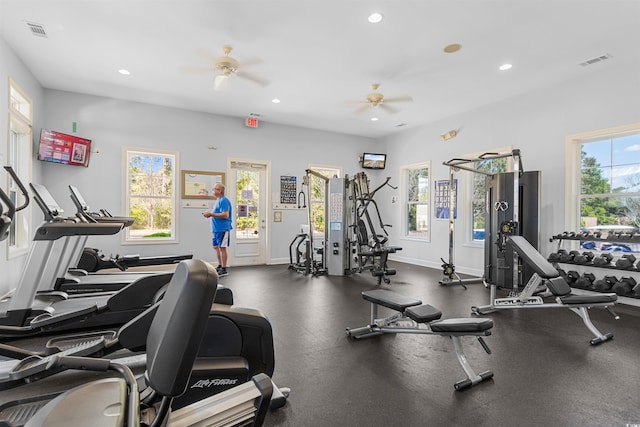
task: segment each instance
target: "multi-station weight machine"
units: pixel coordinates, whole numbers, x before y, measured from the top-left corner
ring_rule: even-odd
[[[308,216],[308,225],[303,226],[304,230],[294,238],[290,246],[290,263],[289,268],[300,273],[318,275],[323,274],[340,275],[369,271],[377,278],[379,285],[382,281],[389,283],[388,275],[394,275],[396,271],[387,267],[388,254],[402,249],[399,247],[387,245],[388,235],[386,229],[389,225],[383,222],[374,197],[377,192],[386,186],[394,187],[389,184],[390,176],[374,190],[369,190],[369,180],[365,172],[359,172],[352,179],[347,176],[329,178],[314,170],[307,170],[302,184],[311,192],[311,175],[324,182],[325,195],[324,206],[324,237],[318,245],[314,233],[311,202],[307,204]]]

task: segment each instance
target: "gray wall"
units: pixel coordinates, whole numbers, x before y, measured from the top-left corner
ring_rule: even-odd
[[[271,193],[279,192],[279,176],[284,175],[296,175],[300,184],[305,170],[310,163],[343,166],[345,173],[352,174],[359,170],[358,157],[365,150],[377,149],[379,143],[372,139],[261,122],[258,129],[246,128],[242,118],[234,118],[53,90],[45,90],[45,128],[62,132],[71,133],[73,121],[77,123],[77,135],[93,140],[92,153],[89,167],[85,168],[38,162],[44,182],[67,214],[75,212],[66,187],[70,184],[77,186],[92,209],[106,208],[114,213],[123,212],[122,197],[121,146],[129,146],[180,151],[180,169],[226,172],[228,157],[270,161],[271,165]],[[174,245],[160,245],[120,246],[120,236],[90,238],[88,245],[101,249],[106,253],[153,255],[162,254],[192,253],[197,257],[209,260],[215,258],[210,241],[209,224],[200,214],[202,209],[181,208],[179,214],[179,243]],[[282,223],[271,223],[270,262],[288,262],[288,248],[301,223],[307,223],[305,210],[284,210]],[[217,146],[215,151],[207,146]]]
[[[442,162],[470,153],[508,146],[521,149],[524,170],[542,170],[540,240],[542,253],[547,254],[557,249],[547,239],[564,230],[565,193],[565,140],[568,135],[640,122],[640,69],[601,63],[601,69],[585,70],[584,78],[540,89],[535,92],[399,134],[385,139],[384,144],[389,154],[389,168],[399,178],[399,166],[422,160],[432,160],[432,190],[434,180],[448,179],[449,169]],[[394,227],[392,241],[405,248],[394,259],[440,268],[440,257],[448,260],[448,221],[433,220],[432,208],[431,243],[401,240],[401,227]],[[483,249],[467,245],[464,211],[459,209],[455,227],[455,264],[458,271],[482,275],[483,263]],[[401,224],[401,209],[390,204],[381,204],[389,221],[393,224]],[[464,126],[458,137],[445,142],[440,140],[439,134]],[[468,179],[471,173],[459,172],[455,177],[462,181]],[[470,197],[462,193],[458,198],[460,204]]]
[[[20,60],[15,53],[0,36],[0,159],[0,165],[5,166],[7,157],[8,117],[7,103],[9,98],[8,89],[8,80],[10,76],[31,99],[34,105],[33,116],[33,129],[39,129],[43,116],[43,91],[39,83]],[[7,260],[7,246],[6,242],[0,242],[0,294],[15,286],[22,271],[25,256]],[[4,170],[0,170],[0,184],[5,191],[9,182]],[[39,168],[34,167],[32,172],[34,179],[41,179]],[[38,221],[42,218],[34,216],[31,221]]]

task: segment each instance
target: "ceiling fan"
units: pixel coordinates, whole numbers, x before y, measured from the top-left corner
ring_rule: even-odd
[[[380,85],[376,83],[369,85],[373,91],[365,97],[364,104],[354,111],[357,114],[363,113],[370,108],[379,108],[390,113],[395,113],[399,111],[387,104],[391,103],[408,102],[413,102],[413,99],[409,95],[387,98],[378,91]],[[358,105],[362,103],[362,101],[357,101]]]
[[[462,126],[457,129],[451,130],[445,133],[440,135],[440,139],[443,141],[447,141],[456,137],[462,129],[463,128]]]
[[[203,72],[208,72],[213,70],[215,72],[214,83],[214,90],[219,91],[224,90],[228,85],[230,80],[235,76],[252,82],[262,86],[267,86],[270,82],[264,78],[248,73],[241,69],[263,62],[256,58],[242,63],[230,56],[232,51],[232,47],[228,45],[224,45],[222,49],[224,56],[213,58],[207,54],[204,55],[212,62],[212,66],[187,69],[188,71]]]

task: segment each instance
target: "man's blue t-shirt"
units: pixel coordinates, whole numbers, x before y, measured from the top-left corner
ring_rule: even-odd
[[[213,213],[218,213],[228,211],[228,215],[227,219],[211,217],[211,231],[214,232],[228,231],[232,229],[232,207],[229,199],[225,196],[220,196],[217,200],[212,210]]]

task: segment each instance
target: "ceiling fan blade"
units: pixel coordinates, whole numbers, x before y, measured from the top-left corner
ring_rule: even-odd
[[[365,103],[355,110],[354,111],[355,114],[360,115],[364,114],[366,111],[370,109],[370,105],[366,103]]]
[[[254,57],[250,58],[248,58],[239,62],[239,67],[242,68],[249,67],[262,64],[263,62],[260,58]]]
[[[393,102],[391,103],[402,102],[413,102],[413,98],[409,96],[398,96],[400,97],[384,98],[384,102],[386,103]]]
[[[185,67],[181,68],[181,73],[191,74],[206,73],[215,71],[215,68],[211,66],[194,66],[192,67]]]
[[[213,55],[206,50],[204,49],[198,49],[197,51],[198,55],[209,61],[213,63],[216,61],[217,57],[218,56]]]
[[[387,112],[393,114],[399,111],[387,105],[385,104],[387,103],[383,103],[378,105],[379,108],[386,111]]]
[[[239,71],[235,74],[239,77],[253,82],[261,86],[268,86],[271,82],[263,78],[247,73]]]

